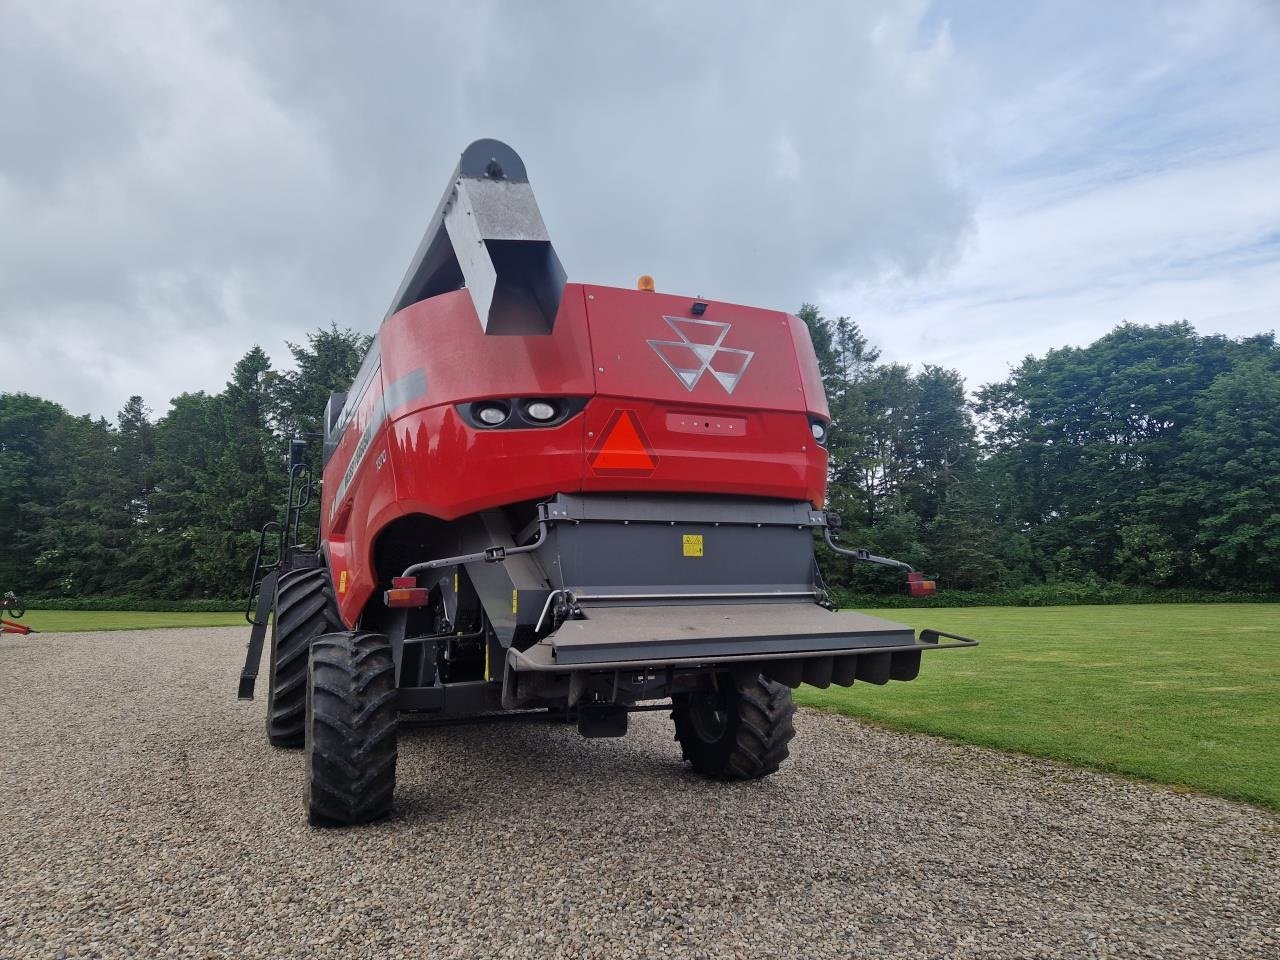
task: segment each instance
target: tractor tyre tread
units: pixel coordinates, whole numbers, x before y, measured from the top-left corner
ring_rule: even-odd
[[[320,636],[310,647],[306,708],[307,805],[310,825],[320,827],[349,826],[373,821],[389,815],[392,807],[397,758],[398,716],[394,661],[389,641],[381,634],[353,631]]]
[[[704,775],[723,780],[741,780],[758,779],[776,772],[789,755],[789,744],[795,734],[793,719],[795,708],[789,687],[759,675],[736,683],[726,705],[730,714],[727,728],[722,736],[714,742],[704,741],[690,717],[688,695],[676,702],[672,715],[675,725],[675,738],[681,745],[683,759]]]
[[[319,635],[343,629],[327,568],[321,565],[286,571],[277,584],[273,613],[266,727],[269,742],[278,747],[301,748],[304,744],[304,722],[308,652],[311,644]]]

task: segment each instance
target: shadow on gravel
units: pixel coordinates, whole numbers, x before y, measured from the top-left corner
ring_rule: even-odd
[[[716,802],[716,796],[760,785],[729,785],[706,780],[684,765],[664,714],[633,718],[631,733],[622,739],[584,739],[573,724],[537,718],[442,726],[412,725],[401,729],[395,821],[427,820],[437,825],[454,818],[489,813],[499,816],[520,810],[572,807],[576,816],[591,820],[612,815],[634,802],[638,786],[645,795],[660,795],[677,805],[693,799]]]

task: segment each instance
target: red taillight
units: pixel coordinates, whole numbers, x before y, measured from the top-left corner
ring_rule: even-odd
[[[391,608],[404,608],[421,607],[427,604],[430,592],[430,588],[420,588],[416,586],[416,577],[394,577],[392,581],[392,588],[384,592],[384,603]]]

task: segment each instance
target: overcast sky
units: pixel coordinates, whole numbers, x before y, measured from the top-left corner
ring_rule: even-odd
[[[1273,0],[1026,4],[987,2],[662,3],[374,3],[0,0],[0,389],[36,392],[78,412],[111,415],[135,392],[159,414],[180,391],[221,389],[235,360],[256,341],[282,363],[290,341],[329,321],[372,332],[386,308],[464,145],[486,135],[510,142],[524,157],[554,242],[572,280],[622,285],[651,272],[660,289],[793,310],[806,299],[856,319],[889,360],[956,366],[973,386],[1002,377],[1024,354],[1092,340],[1120,321],[1191,321],[1200,331],[1244,335],[1280,327],[1280,8]]]

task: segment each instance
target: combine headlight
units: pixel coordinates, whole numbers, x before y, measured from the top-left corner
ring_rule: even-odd
[[[489,426],[496,426],[501,424],[507,419],[508,413],[507,409],[497,404],[484,404],[476,406],[475,413],[476,417],[483,423]]]
[[[811,432],[814,439],[819,445],[825,445],[827,437],[827,428],[822,422],[815,420],[811,422]]]
[[[548,429],[556,427],[582,412],[588,399],[584,397],[492,397],[472,402],[456,404],[456,409],[463,421],[473,429],[506,431],[511,430]]]

